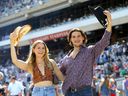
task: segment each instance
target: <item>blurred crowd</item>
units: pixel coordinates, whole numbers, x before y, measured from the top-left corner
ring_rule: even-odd
[[[0,3],[0,18],[14,14],[14,12],[17,13],[23,11],[27,9],[29,10],[29,9],[43,4],[48,2],[48,0],[1,0]]]
[[[7,26],[3,28],[0,28],[0,31],[2,31],[2,33],[0,37],[0,40],[5,40],[9,39],[10,30],[12,30],[18,26],[18,25],[22,26],[21,25],[27,24],[26,23],[31,25],[34,32],[35,31],[36,33],[36,30],[43,30],[47,28],[48,27],[54,27],[62,25],[60,24],[65,24],[69,23],[73,21],[82,20],[88,18],[89,18],[90,14],[91,16],[92,14],[88,8],[88,5],[92,6],[99,5],[103,6],[104,9],[108,9],[112,11],[116,11],[128,6],[128,1],[126,0],[119,1],[117,0],[106,0],[108,1],[100,0],[94,0],[93,2],[90,0],[87,1],[87,2],[74,5],[64,9],[46,14],[36,17],[32,18],[22,22],[17,23],[13,25]],[[4,0],[6,1],[2,3],[2,0],[0,3],[0,16],[4,17],[6,16],[1,14],[5,14],[9,16],[11,15],[9,14],[14,14],[14,12],[20,12],[18,11],[28,10],[25,8],[30,8],[27,6],[33,6],[33,7],[38,5],[40,1],[43,2],[48,3],[48,0],[17,0],[9,0],[10,1],[8,2],[13,2],[15,3],[9,3],[7,2],[8,0]],[[25,5],[22,1],[26,2]],[[12,7],[7,7],[7,6],[11,6]]]
[[[116,42],[116,43],[106,48],[106,50],[102,52],[102,53],[97,60],[97,64],[100,65],[95,68],[95,69],[99,71],[100,68],[101,70],[100,76],[101,75],[112,75],[116,78],[118,77],[122,77],[128,73],[128,42],[124,42],[122,43]]]

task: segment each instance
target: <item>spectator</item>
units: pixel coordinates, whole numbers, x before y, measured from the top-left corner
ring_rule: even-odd
[[[21,82],[15,79],[17,78],[15,76],[11,76],[9,85],[8,86],[8,90],[7,88],[8,92],[8,95],[11,96],[22,96],[22,93],[24,89],[22,82]]]
[[[0,84],[0,96],[3,95],[4,96],[5,95],[4,90],[4,86],[3,88],[2,84]],[[0,72],[0,81],[3,80],[4,76],[3,72]]]
[[[126,74],[124,84],[124,88],[125,96],[128,96],[128,76]]]
[[[109,76],[105,76],[104,78],[101,78],[99,86],[99,92],[100,96],[109,96]]]

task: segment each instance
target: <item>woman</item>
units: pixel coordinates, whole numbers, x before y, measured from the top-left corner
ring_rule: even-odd
[[[79,28],[75,28],[71,30],[70,30],[68,38],[69,43],[73,48],[74,49],[70,50],[68,54],[60,61],[61,69],[61,70],[65,76],[65,80],[64,80],[62,88],[65,95],[66,96],[92,96],[92,91],[91,87],[93,74],[93,65],[94,65],[97,58],[105,48],[106,47],[109,45],[111,33],[112,27],[112,23],[111,16],[110,12],[106,10],[104,13],[107,17],[107,27],[103,36],[101,40],[94,45],[89,47],[84,46],[84,45],[87,41],[87,37],[82,30],[78,29]]]
[[[28,72],[33,76],[33,80],[34,86],[32,93],[32,96],[56,96],[55,88],[54,88],[52,80],[53,80],[53,70],[54,72],[57,76],[59,79],[59,80],[63,81],[64,79],[62,74],[58,68],[55,61],[51,59],[49,59],[48,53],[49,51],[46,45],[43,41],[39,40],[35,41],[31,47],[29,55],[27,60],[25,61],[19,60],[17,57],[15,48],[14,43],[13,43],[15,39],[19,37],[18,36],[15,31],[10,34],[11,54],[12,62],[19,68]]]
[[[109,96],[109,76],[105,76],[104,78],[101,78],[99,86],[99,92],[100,96]]]
[[[110,96],[116,96],[116,92],[118,91],[119,92],[116,85],[116,80],[115,82],[114,78],[110,78],[109,83],[110,92]]]

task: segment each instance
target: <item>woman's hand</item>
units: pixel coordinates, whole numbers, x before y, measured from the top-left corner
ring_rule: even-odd
[[[14,31],[10,34],[10,38],[11,44],[14,44],[12,45],[16,46],[20,39],[31,30],[31,26],[29,25],[25,25],[21,27],[21,26],[16,27]]]
[[[106,30],[110,32],[112,31],[112,22],[111,13],[109,11],[105,10],[104,13],[107,17],[107,24],[106,22],[107,27]]]
[[[10,36],[10,43],[14,45],[15,46],[16,41],[18,37],[18,35],[16,31],[15,31],[11,33]]]

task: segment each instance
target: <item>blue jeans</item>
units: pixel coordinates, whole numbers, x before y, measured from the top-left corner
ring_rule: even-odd
[[[47,87],[34,87],[32,92],[32,96],[56,96],[56,94],[54,86],[49,86]]]
[[[73,92],[69,90],[68,90],[65,96],[94,96],[91,94],[93,94],[91,86],[87,86],[81,89],[76,91],[77,92]]]
[[[128,90],[126,88],[124,91],[126,95],[127,96],[128,96]]]

